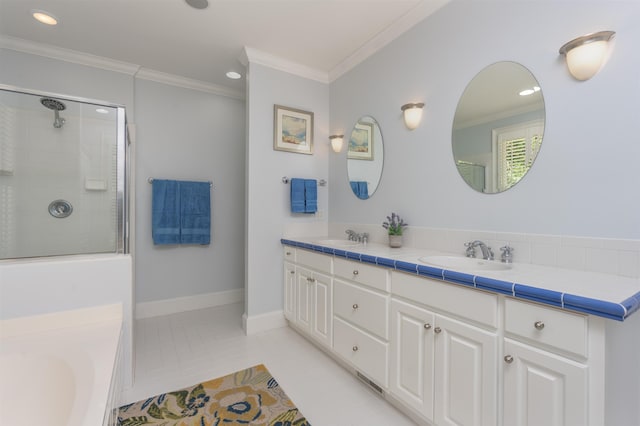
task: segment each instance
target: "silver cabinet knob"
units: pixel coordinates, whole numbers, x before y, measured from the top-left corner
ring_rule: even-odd
[[[537,330],[541,330],[544,329],[545,326],[544,322],[540,321],[536,321],[534,324],[534,326]]]
[[[295,274],[295,271],[291,270],[289,273],[293,275]]]
[[[424,329],[428,330],[432,328],[431,324],[427,323],[424,324]]]
[[[289,256],[293,253],[290,252],[286,252],[286,255]]]
[[[358,270],[354,270],[353,273],[354,276],[356,276],[360,273],[359,272]]]
[[[352,352],[357,352],[359,348],[357,347],[359,346],[353,346],[352,350],[354,351]]]
[[[359,307],[357,303],[352,305],[353,310],[357,310]]]
[[[435,327],[434,330],[435,333],[441,333],[442,329],[439,327]]]
[[[504,361],[508,364],[511,364],[514,360],[513,356],[509,355],[507,355],[504,357]]]

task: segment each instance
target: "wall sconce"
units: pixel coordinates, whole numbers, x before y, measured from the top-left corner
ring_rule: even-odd
[[[421,121],[423,112],[424,103],[409,103],[402,106],[401,109],[403,113],[404,121],[406,126],[409,130],[413,130],[418,127]]]
[[[344,135],[333,135],[329,137],[333,151],[337,153],[341,152],[343,145],[343,139]]]
[[[590,79],[598,72],[604,61],[607,50],[608,43],[615,34],[615,31],[601,31],[576,38],[566,43],[560,48],[559,53],[566,56],[567,65],[572,76],[578,80],[584,81]]]

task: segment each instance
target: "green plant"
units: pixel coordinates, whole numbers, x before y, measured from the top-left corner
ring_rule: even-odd
[[[389,235],[402,235],[404,227],[408,226],[400,216],[392,212],[391,216],[386,217],[387,221],[383,222],[382,227],[387,229]]]

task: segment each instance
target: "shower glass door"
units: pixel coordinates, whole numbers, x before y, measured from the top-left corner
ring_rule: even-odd
[[[126,144],[124,107],[116,106],[55,95],[51,96],[0,87],[0,259],[95,253],[113,253],[125,251],[125,164]]]

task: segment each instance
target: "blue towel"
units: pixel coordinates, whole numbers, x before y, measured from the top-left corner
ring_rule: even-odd
[[[180,202],[179,185],[177,181],[163,180],[154,179],[152,183],[152,235],[154,244],[176,244],[180,243]]]
[[[313,213],[317,212],[317,181],[314,179],[304,179],[305,197],[305,206],[304,213]]]
[[[366,181],[350,181],[350,185],[352,189],[352,190],[357,197],[361,199],[368,199],[369,197],[368,189],[368,185]]]
[[[305,181],[302,179],[292,178],[290,182],[291,197],[291,213],[305,213]]]
[[[180,244],[196,244],[205,245],[210,244],[210,222],[211,214],[210,207],[211,203],[210,198],[210,184],[207,182],[193,182],[179,181],[180,195],[181,226],[180,233]]]

